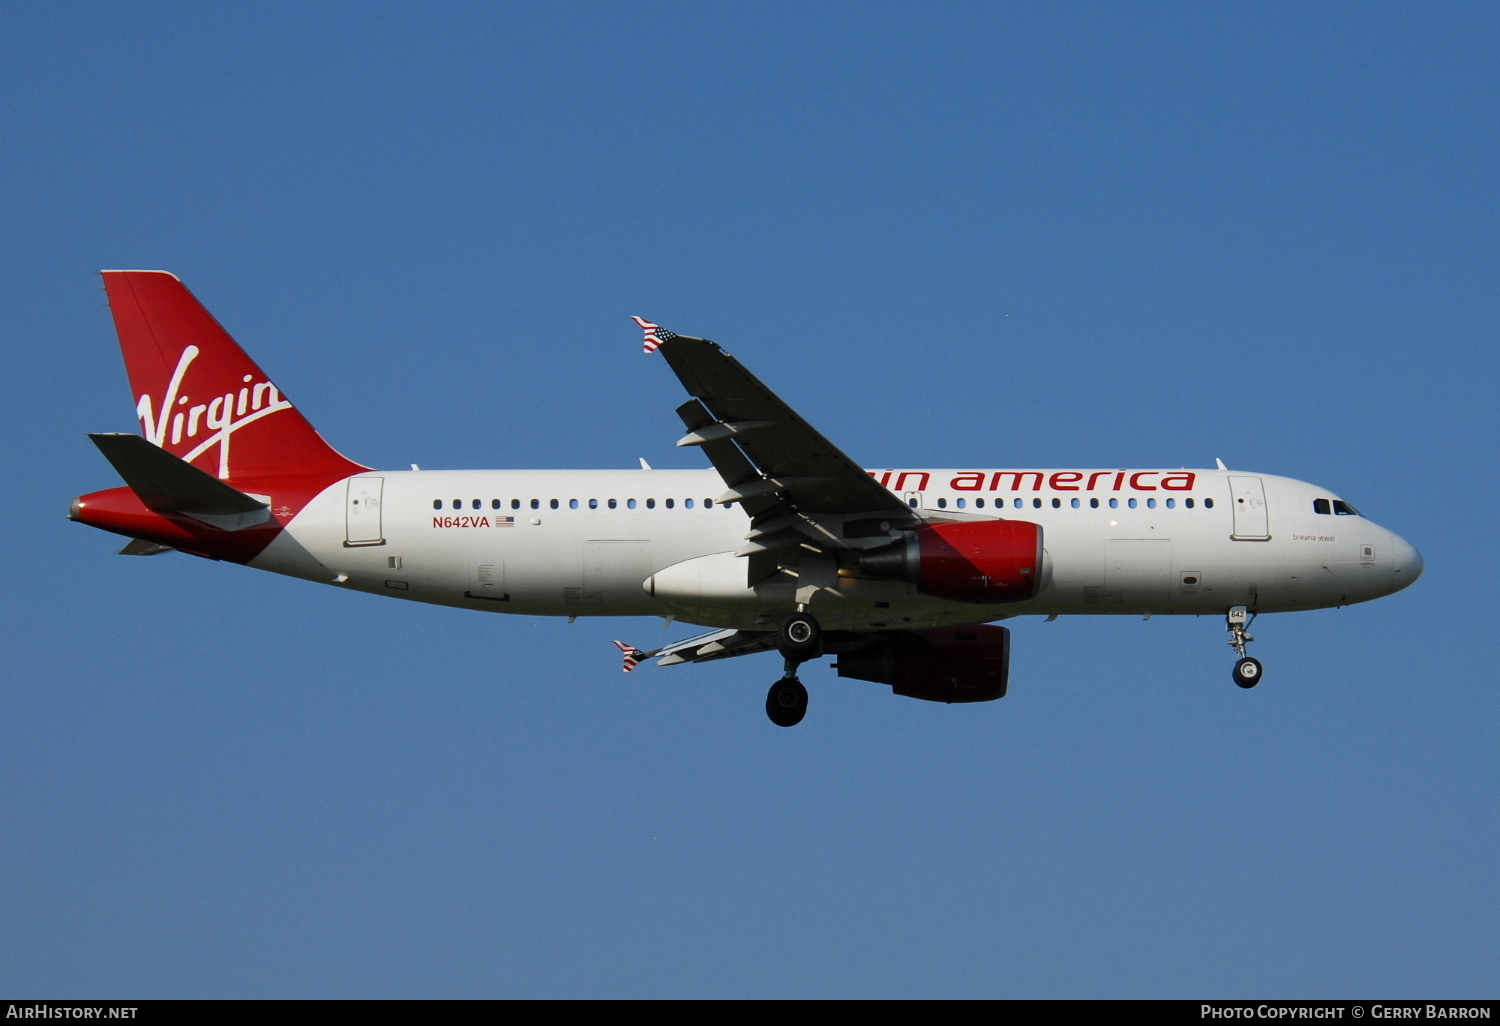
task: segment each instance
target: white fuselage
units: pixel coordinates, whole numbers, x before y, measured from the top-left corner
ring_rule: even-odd
[[[715,471],[373,471],[331,485],[286,524],[286,530],[250,564],[266,570],[394,597],[493,612],[570,616],[667,616],[714,627],[772,628],[794,603],[798,579],[781,572],[750,588],[740,550],[750,523],[738,505],[714,502],[725,486]],[[981,622],[1029,614],[1220,614],[1237,605],[1266,613],[1336,606],[1374,599],[1405,587],[1420,574],[1421,558],[1402,538],[1359,515],[1326,512],[1335,493],[1289,478],[1223,470],[1111,471],[882,471],[872,474],[902,499],[936,518],[1026,520],[1042,525],[1046,557],[1042,585],[1033,599],[1018,604],[972,605],[920,595],[912,584],[830,575],[812,605],[826,629],[900,629]]]

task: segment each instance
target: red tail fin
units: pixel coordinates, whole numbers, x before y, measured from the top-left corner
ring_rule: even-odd
[[[163,271],[102,271],[143,434],[154,444],[222,479],[294,474],[315,474],[336,479],[368,469],[345,458],[331,447],[176,277]]]

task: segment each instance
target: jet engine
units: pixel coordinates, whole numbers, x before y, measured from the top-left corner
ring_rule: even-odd
[[[1041,527],[1034,523],[1012,519],[933,524],[917,528],[893,544],[861,553],[859,576],[910,582],[923,594],[967,603],[998,603],[1024,601],[1033,597],[1042,585],[1043,551]]]
[[[1003,698],[1007,690],[1010,643],[1008,628],[990,625],[974,625],[961,627],[878,633],[866,647],[839,655],[836,667],[839,676],[891,685],[895,694],[933,702],[956,703],[988,701]]]

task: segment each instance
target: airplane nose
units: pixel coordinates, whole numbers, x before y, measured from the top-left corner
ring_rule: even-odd
[[[1393,591],[1401,590],[1416,581],[1423,574],[1424,562],[1419,552],[1410,544],[1401,537],[1392,535],[1392,550],[1393,554],[1392,575]]]

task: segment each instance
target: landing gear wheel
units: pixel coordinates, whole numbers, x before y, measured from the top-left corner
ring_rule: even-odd
[[[804,686],[795,677],[787,677],[779,680],[771,686],[766,702],[767,715],[774,724],[783,727],[795,726],[804,718],[808,703],[808,695]]]
[[[1239,660],[1235,665],[1233,672],[1233,679],[1239,687],[1247,689],[1255,687],[1260,681],[1263,673],[1262,664],[1256,659],[1248,656]]]
[[[821,629],[815,617],[808,613],[798,612],[787,617],[783,622],[778,633],[777,646],[780,653],[785,659],[795,662],[801,662],[816,658],[822,650]]]

